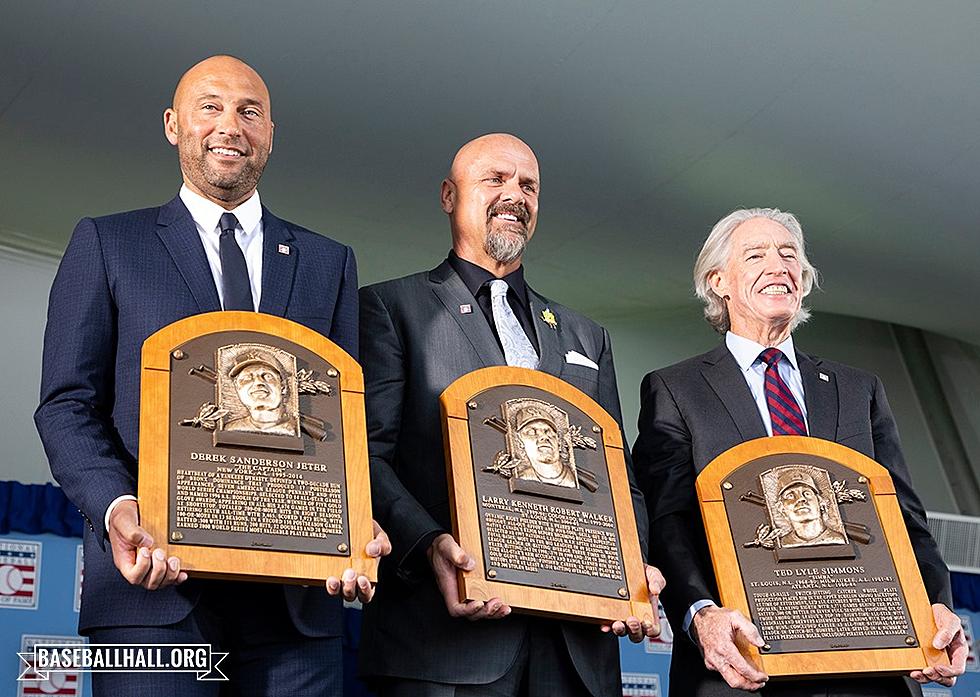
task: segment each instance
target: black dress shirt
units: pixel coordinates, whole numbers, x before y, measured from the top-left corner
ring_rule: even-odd
[[[450,251],[448,257],[449,263],[475,298],[499,345],[501,344],[493,317],[491,302],[490,282],[497,279],[491,272],[458,256],[454,251]],[[502,278],[509,285],[506,299],[535,350],[540,356],[540,350],[531,313],[527,289],[523,273],[523,266],[519,266],[516,270]]]

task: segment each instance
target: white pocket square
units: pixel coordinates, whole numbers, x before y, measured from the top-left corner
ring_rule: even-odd
[[[599,369],[598,365],[593,361],[587,357],[576,351],[572,350],[565,354],[566,363],[584,366],[591,368],[598,371]]]

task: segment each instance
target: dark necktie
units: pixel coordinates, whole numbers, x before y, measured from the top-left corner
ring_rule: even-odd
[[[785,356],[779,349],[769,348],[760,353],[759,359],[766,363],[764,388],[766,400],[771,418],[772,430],[772,435],[807,435],[805,423],[801,409],[789,388],[779,375],[778,363]]]
[[[254,307],[245,257],[236,239],[235,231],[238,225],[238,220],[234,214],[227,212],[222,214],[219,223],[221,230],[219,246],[219,251],[222,273],[223,306],[225,310],[236,310],[253,311]]]

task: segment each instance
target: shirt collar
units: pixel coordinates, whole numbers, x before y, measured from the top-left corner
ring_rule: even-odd
[[[451,249],[447,260],[475,298],[483,286],[488,282],[497,279],[494,275],[484,268],[460,257]],[[524,278],[522,265],[501,279],[505,281],[523,305],[528,307],[527,287]]]
[[[760,353],[767,348],[751,340],[728,331],[725,339],[727,347],[732,354],[739,366],[744,371],[749,370],[758,358]],[[785,341],[775,347],[784,354],[794,370],[798,370],[797,358],[791,335]]]
[[[179,196],[197,225],[208,233],[216,232],[221,215],[227,211],[220,206],[193,191],[184,183],[180,188]],[[257,189],[251,197],[230,212],[234,214],[246,235],[254,231],[261,220],[262,209],[259,195]]]

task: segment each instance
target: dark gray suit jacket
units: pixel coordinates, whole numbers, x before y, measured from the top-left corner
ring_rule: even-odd
[[[477,302],[447,261],[431,271],[361,289],[361,354],[364,371],[374,514],[392,540],[393,553],[382,561],[377,597],[365,608],[361,649],[361,672],[368,676],[402,677],[439,682],[483,684],[496,680],[512,665],[525,634],[528,618],[515,614],[505,619],[473,622],[450,618],[427,563],[424,545],[437,532],[451,530],[439,397],[448,384],[473,370],[507,363]],[[621,424],[621,415],[609,337],[604,329],[570,309],[551,302],[529,289],[530,307],[540,345],[540,370],[557,376],[591,396]],[[572,661],[593,695],[612,697],[619,688],[618,642],[588,624],[568,622],[560,623]],[[595,361],[600,370],[565,362],[565,353],[573,349]],[[633,484],[641,541],[645,541],[646,525],[642,496]],[[540,315],[548,307],[558,318],[557,330],[545,324]],[[464,315],[459,308],[468,303],[476,310]]]
[[[680,628],[691,603],[707,598],[719,601],[695,487],[696,476],[717,456],[739,443],[768,435],[755,402],[738,365],[724,343],[712,351],[648,374],[642,382],[639,436],[632,450],[636,473],[647,502],[650,525],[649,559],[663,571],[668,585],[661,597],[669,620],[676,631],[670,678],[671,694],[684,696],[746,694],[726,687],[719,677],[706,669],[697,649]],[[796,351],[804,387],[810,435],[839,443],[873,458],[889,470],[930,600],[952,606],[948,571],[927,528],[924,509],[913,488],[901,449],[897,429],[880,380],[874,375],[842,364],[813,358]],[[844,694],[866,694],[853,679]],[[826,374],[829,380],[820,380],[818,373]],[[765,694],[778,694],[768,687]]]

